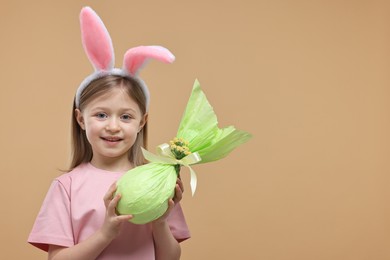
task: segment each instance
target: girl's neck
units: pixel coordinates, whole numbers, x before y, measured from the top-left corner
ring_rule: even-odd
[[[128,160],[119,160],[112,158],[114,159],[107,159],[103,160],[95,158],[92,158],[92,159],[90,163],[96,168],[108,171],[117,172],[122,172],[127,171],[133,168],[133,164]]]

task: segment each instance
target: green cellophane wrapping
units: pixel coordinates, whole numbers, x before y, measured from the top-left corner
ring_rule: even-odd
[[[132,213],[133,217],[130,221],[136,224],[144,224],[152,221],[163,215],[167,209],[168,205],[168,200],[174,196],[174,192],[177,176],[175,169],[175,164],[170,164],[161,162],[152,162],[148,164],[134,168],[123,175],[119,180],[117,184],[117,190],[122,196],[117,206],[117,212],[122,215]],[[184,114],[176,136],[189,142],[188,146],[192,153],[198,152],[202,160],[198,163],[204,163],[218,160],[226,156],[235,148],[250,139],[251,135],[246,132],[238,130],[231,126],[222,129],[218,128],[218,122],[214,111],[200,87],[199,83],[196,79]]]
[[[235,148],[250,139],[251,135],[246,132],[238,130],[231,126],[222,129],[218,128],[218,123],[216,115],[212,107],[209,103],[205,95],[201,89],[198,81],[196,80],[183,117],[180,124],[179,129],[176,136],[189,142],[189,147],[191,152],[198,152],[202,159],[200,163],[204,163],[214,161],[221,159],[230,153]]]
[[[116,208],[118,213],[122,215],[130,214],[134,215],[130,222],[137,224],[144,224],[156,219],[164,214],[168,206],[167,200],[173,197],[177,178],[176,171],[172,165],[167,165],[150,163],[135,168],[124,174],[117,182],[117,193],[120,193],[122,196]]]

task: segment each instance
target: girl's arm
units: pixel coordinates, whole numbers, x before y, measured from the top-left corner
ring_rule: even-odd
[[[91,259],[96,259],[97,257],[102,251],[111,241],[105,237],[99,230],[90,237],[84,241],[74,246],[69,248],[53,245],[49,245],[48,258],[50,260],[59,260],[64,259],[68,260],[72,259],[76,260],[80,259],[87,260]]]
[[[106,216],[102,227],[87,239],[78,244],[68,248],[54,245],[49,245],[48,260],[63,260],[61,259],[83,260],[96,259],[99,254],[104,250],[119,233],[121,225],[133,217],[130,215],[117,216],[115,212],[116,205],[120,199],[120,193],[113,198],[112,197],[116,189],[116,184],[113,183],[104,197],[104,201],[106,206]]]
[[[179,202],[182,198],[183,187],[182,183],[179,178],[176,185],[174,201],[171,198],[168,202],[168,210],[163,216],[156,220],[152,222],[152,226],[155,248],[156,260],[173,260],[180,259],[181,253],[181,249],[180,245],[173,235],[170,229],[167,219],[169,215],[175,204]]]

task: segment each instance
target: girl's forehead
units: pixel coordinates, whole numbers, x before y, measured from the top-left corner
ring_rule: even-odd
[[[140,111],[139,106],[135,100],[129,95],[125,89],[121,88],[112,88],[104,93],[104,94],[97,96],[87,104],[87,108],[91,109],[97,107],[115,108],[126,109],[130,109]]]

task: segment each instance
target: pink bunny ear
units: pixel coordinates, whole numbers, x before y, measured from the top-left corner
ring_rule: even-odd
[[[167,49],[161,46],[140,46],[138,47],[132,48],[127,51],[124,56],[123,69],[127,71],[131,75],[136,76],[148,60],[151,58],[161,61],[165,63],[171,63],[175,60],[175,56]]]
[[[86,53],[90,61],[96,70],[108,70],[113,68],[114,64],[114,55],[112,43],[111,38],[104,24],[98,15],[89,7],[84,7],[81,11],[80,15],[80,19],[82,39],[83,46]]]

